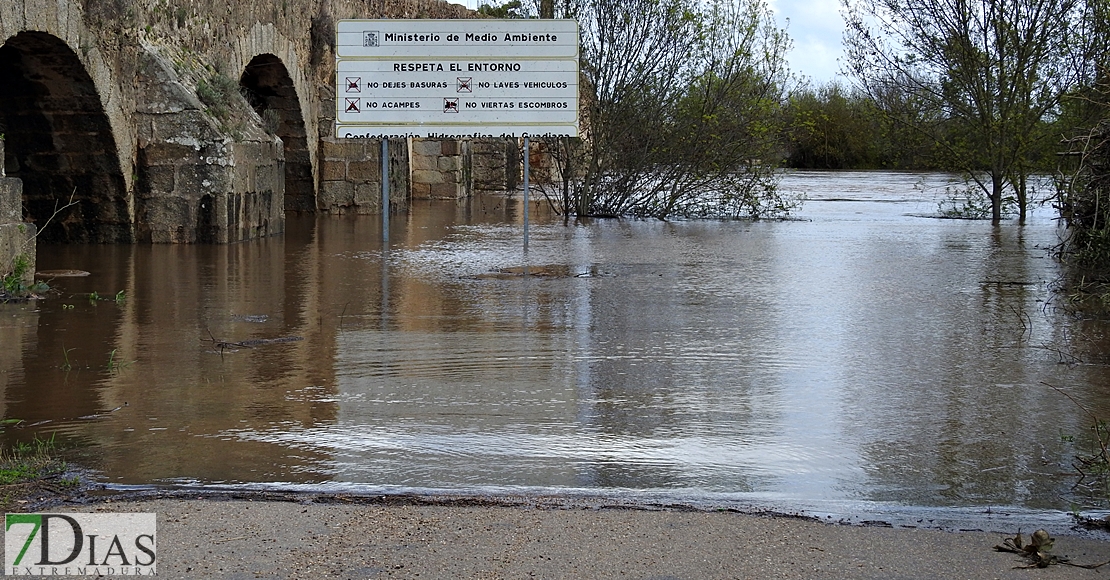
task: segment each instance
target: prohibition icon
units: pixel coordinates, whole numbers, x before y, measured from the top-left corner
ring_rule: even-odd
[[[359,113],[360,111],[358,98],[346,98],[346,106],[345,113]]]
[[[347,77],[345,78],[347,85],[346,92],[361,92],[360,89],[361,77]]]
[[[444,113],[459,113],[459,98],[444,98]]]
[[[457,77],[457,92],[463,93],[461,92],[471,93],[472,91],[471,82],[472,84],[472,77]]]

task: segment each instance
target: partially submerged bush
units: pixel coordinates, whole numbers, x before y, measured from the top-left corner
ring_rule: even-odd
[[[1101,316],[1110,315],[1110,119],[1101,122],[1086,135],[1072,140],[1072,149],[1079,161],[1076,171],[1058,178],[1058,205],[1061,216],[1068,226],[1067,235],[1058,248],[1058,257],[1070,268],[1065,283],[1060,286],[1070,305],[1087,313]]]
[[[46,284],[28,279],[30,261],[25,254],[19,254],[14,259],[7,274],[3,275],[0,281],[0,301],[25,299],[33,296],[37,293],[45,292],[49,289]]]
[[[788,211],[793,204],[775,188],[780,119],[779,108],[786,79],[785,54],[789,44],[784,32],[775,28],[765,5],[754,0],[696,2],[692,0],[566,0],[562,6],[563,16],[577,19],[582,29],[582,139],[547,139],[544,144],[554,157],[550,181],[539,184],[556,210],[565,215],[594,216],[636,215],[663,218],[671,216],[760,217]]]

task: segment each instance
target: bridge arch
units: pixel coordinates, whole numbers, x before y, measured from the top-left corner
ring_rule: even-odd
[[[268,53],[254,57],[245,67],[240,79],[240,84],[251,105],[261,117],[265,129],[281,138],[284,144],[285,180],[284,209],[288,212],[311,212],[315,210],[315,183],[312,160],[301,103],[294,84],[285,65],[277,56]]]
[[[71,242],[131,242],[133,234],[131,202],[112,124],[102,104],[101,92],[82,61],[65,41],[47,32],[23,30],[8,38],[0,48],[0,130],[5,136],[5,166],[7,175],[23,180],[24,220],[33,221],[41,230],[39,240]]]
[[[241,71],[240,84],[250,93],[254,91],[250,83],[259,83],[260,89],[252,99],[252,104],[263,115],[268,108],[276,112],[269,114],[272,122],[275,114],[291,114],[280,119],[277,134],[285,144],[286,166],[286,185],[285,210],[311,212],[317,210],[318,156],[318,106],[307,72],[310,67],[308,57],[310,50],[307,36],[298,43],[284,35],[271,23],[257,22],[233,44],[232,70]],[[303,132],[303,148],[299,143]]]

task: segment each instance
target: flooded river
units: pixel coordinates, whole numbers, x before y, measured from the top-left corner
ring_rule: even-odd
[[[39,269],[87,269],[90,277],[53,279],[57,294],[31,305],[0,305],[0,415],[25,422],[2,433],[8,442],[53,436],[102,481],[114,485],[230,486],[363,492],[598,495],[638,503],[665,502],[825,514],[837,517],[1004,527],[1065,522],[1068,509],[1100,507],[1105,493],[1077,483],[1072,461],[1092,446],[1091,421],[1075,403],[1042,383],[1058,386],[1099,416],[1110,417],[1110,374],[1090,346],[1102,329],[1082,325],[1058,309],[1050,290],[1059,273],[1047,250],[1059,239],[1051,208],[1037,209],[1028,225],[933,219],[946,177],[890,173],[794,173],[782,185],[809,197],[792,222],[590,220],[568,226],[535,213],[528,255],[522,253],[519,205],[499,198],[421,204],[391,222],[391,244],[383,250],[378,217],[292,217],[286,236],[227,246],[40,246]]]

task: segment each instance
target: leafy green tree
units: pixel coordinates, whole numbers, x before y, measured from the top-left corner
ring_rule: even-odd
[[[815,89],[807,84],[793,90],[783,109],[786,166],[796,168],[819,169],[936,169],[943,165],[933,143],[900,119],[924,120],[926,115],[910,96],[902,92],[871,97],[859,91],[834,82]]]
[[[850,169],[873,168],[881,166],[880,156],[881,130],[874,105],[866,97],[846,92],[839,83],[830,83],[815,90],[807,85],[795,90],[790,96],[784,108],[784,118],[787,146],[787,163],[790,167],[814,169]]]
[[[1107,117],[1107,104],[1106,91],[1110,83],[1110,2],[1103,0],[1086,0],[1080,33],[1088,42],[1082,47],[1087,50],[1078,61],[1080,69],[1079,82],[1063,99],[1061,114],[1052,124],[1055,132],[1067,138],[1084,136]]]
[[[1110,3],[1103,0],[1094,0],[1088,3],[1083,22],[1085,36],[1090,39],[1082,66],[1082,75],[1080,85],[1065,98],[1062,116],[1053,124],[1056,131],[1065,136],[1067,158],[1074,161],[1068,171],[1062,172],[1058,181],[1058,207],[1069,228],[1069,234],[1060,249],[1064,260],[1077,268],[1078,279],[1083,280],[1090,274],[1093,279],[1105,281],[1110,270]],[[1110,291],[1103,282],[1096,291],[1106,304],[1110,304]],[[1078,282],[1075,288],[1081,292],[1088,291],[1083,282]]]
[[[966,173],[990,200],[992,221],[999,222],[1006,193],[1015,197],[1021,219],[1025,219],[1028,203],[1026,180],[1033,167],[1029,157],[1044,137],[1044,121],[1057,113],[1063,95],[1074,87],[1081,74],[1077,62],[1086,39],[1082,35],[1084,5],[1081,0],[843,0],[849,29],[846,38],[848,72],[879,102],[884,94],[906,95],[919,106],[910,109],[919,116],[896,119],[937,143],[945,151],[949,163]]]

